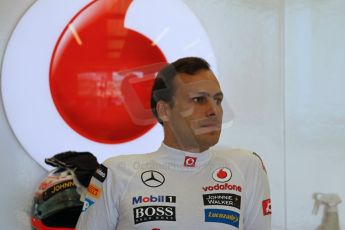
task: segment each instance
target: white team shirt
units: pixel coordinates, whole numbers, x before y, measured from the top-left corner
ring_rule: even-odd
[[[240,149],[224,150],[216,150],[210,149],[201,153],[192,153],[174,149],[162,144],[160,148],[155,152],[147,154],[119,156],[107,159],[91,180],[85,200],[83,210],[79,218],[76,229],[83,230],[127,230],[131,229],[160,230],[192,229],[205,230],[211,229],[216,230],[234,229],[245,230],[271,230],[271,205],[268,181],[267,175],[260,158],[254,153]]]

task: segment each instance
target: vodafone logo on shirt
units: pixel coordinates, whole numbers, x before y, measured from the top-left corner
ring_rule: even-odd
[[[238,185],[232,184],[225,183],[221,184],[217,184],[212,186],[213,185],[209,186],[203,186],[202,189],[204,192],[213,191],[224,190],[228,190],[232,191],[231,190],[239,192],[242,192],[242,187]]]
[[[195,157],[185,156],[184,165],[186,167],[195,167],[196,162],[197,158]]]
[[[230,180],[232,176],[232,173],[230,169],[224,167],[222,168],[217,169],[213,172],[212,176],[215,181],[220,182],[226,182]]]
[[[200,22],[190,9],[181,0],[125,0],[121,1],[109,0],[37,0],[25,14],[17,25],[9,41],[3,61],[1,89],[7,118],[18,140],[29,154],[44,167],[48,167],[43,160],[57,153],[70,150],[81,151],[87,150],[95,154],[100,162],[112,156],[127,153],[143,153],[150,152],[158,148],[163,137],[163,131],[152,116],[149,105],[150,92],[155,74],[164,64],[186,56],[199,56],[208,60],[217,76],[217,67],[213,50],[207,35]],[[189,160],[188,165],[194,165]]]

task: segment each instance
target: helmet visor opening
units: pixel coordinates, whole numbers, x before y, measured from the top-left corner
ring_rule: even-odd
[[[76,225],[80,214],[82,209],[82,205],[78,207],[71,207],[57,212],[44,219],[41,219],[45,226],[54,227],[76,228],[75,227]]]

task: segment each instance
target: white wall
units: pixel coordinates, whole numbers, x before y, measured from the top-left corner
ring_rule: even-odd
[[[345,185],[343,177],[345,176],[345,93],[344,89],[345,81],[345,68],[344,64],[345,56],[345,1],[339,0],[316,1],[312,0],[302,1],[288,0],[286,10],[286,30],[285,34],[286,54],[286,143],[287,215],[288,229],[315,229],[317,221],[321,219],[321,212],[317,217],[310,214],[313,207],[311,196],[313,192],[338,193],[345,201]],[[345,229],[345,204],[341,204],[340,209],[342,229]]]
[[[0,98],[0,157],[0,174],[2,177],[2,185],[0,191],[1,202],[0,211],[0,215],[1,229],[13,230],[26,229],[31,229],[28,215],[30,211],[33,192],[37,185],[38,181],[42,179],[45,173],[43,169],[35,162],[31,158],[23,149],[18,142],[12,132],[6,119],[1,96]],[[0,64],[2,60],[8,39],[18,20],[32,2],[32,0],[0,0]]]
[[[313,191],[329,192],[338,192],[345,200],[345,184],[338,182],[345,171],[341,164],[345,159],[342,153],[345,149],[344,143],[345,133],[345,94],[342,90],[345,71],[342,64],[344,57],[345,20],[343,0],[312,0],[308,1],[296,0],[204,0],[184,0],[203,24],[211,40],[218,62],[218,67],[226,99],[231,105],[235,113],[235,121],[232,127],[224,130],[221,139],[221,144],[229,146],[248,148],[260,153],[266,164],[271,183],[273,207],[273,229],[314,229],[321,217],[311,215],[312,205],[311,195]],[[44,170],[30,158],[17,141],[10,128],[5,116],[4,109],[0,106],[0,173],[5,176],[1,192],[0,220],[3,229],[30,229],[27,218],[33,190],[44,174]],[[20,17],[35,0],[0,0],[0,47],[1,61],[10,34]],[[342,205],[340,218],[345,224],[345,210]]]

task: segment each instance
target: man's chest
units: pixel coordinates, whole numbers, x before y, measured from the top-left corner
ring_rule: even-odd
[[[204,169],[196,173],[190,172],[162,169],[144,169],[135,174],[130,183],[122,195],[118,209],[119,212],[118,229],[172,229],[181,228],[185,229],[189,228],[210,229],[242,229],[244,208],[243,199],[244,190],[243,181],[239,173],[234,169],[226,166],[218,167],[216,165]]]

